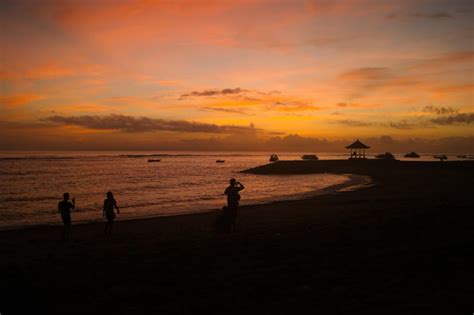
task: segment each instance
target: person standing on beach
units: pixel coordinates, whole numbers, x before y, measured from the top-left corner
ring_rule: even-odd
[[[228,221],[230,231],[235,230],[235,222],[237,215],[237,209],[241,198],[239,192],[245,188],[241,183],[236,181],[236,179],[232,178],[230,180],[230,184],[225,190],[224,194],[227,195],[227,202],[228,206],[227,209],[224,209],[224,215],[226,218],[227,223]]]
[[[61,216],[64,226],[62,233],[62,240],[69,236],[70,229],[71,227],[71,209],[75,209],[75,198],[72,199],[72,204],[69,200],[70,196],[67,192],[63,194],[63,200],[58,203],[58,212],[61,213]]]
[[[106,193],[107,198],[104,200],[103,209],[103,217],[107,217],[107,222],[105,227],[104,232],[107,235],[111,235],[113,223],[114,220],[116,215],[115,214],[114,209],[116,209],[118,214],[119,213],[120,213],[119,209],[111,191],[110,191]]]

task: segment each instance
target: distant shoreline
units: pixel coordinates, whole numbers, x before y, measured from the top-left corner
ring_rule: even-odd
[[[458,170],[464,168],[470,168],[474,167],[474,161],[469,160],[455,161],[407,161],[395,160],[373,159],[349,159],[345,160],[319,160],[315,161],[291,160],[286,161],[282,160],[242,171],[243,173],[262,174],[294,174],[309,174],[328,173],[341,174],[346,173],[379,177],[383,177],[389,173],[399,170],[407,171],[447,169]]]

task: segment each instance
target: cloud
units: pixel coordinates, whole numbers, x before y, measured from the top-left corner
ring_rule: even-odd
[[[368,95],[380,93],[380,89],[385,89],[390,90],[403,88],[406,89],[406,87],[412,88],[421,83],[417,77],[409,76],[404,72],[403,73],[397,69],[385,67],[365,67],[363,68],[358,68],[347,71],[340,74],[339,77],[343,86],[347,89],[348,93],[346,96],[349,99],[359,99]],[[340,103],[344,105],[348,103]]]
[[[303,103],[299,102],[283,102],[277,101],[279,102],[275,102],[270,106],[269,107],[270,109],[280,111],[287,112],[308,111],[312,111],[321,110],[321,108],[316,106]]]
[[[3,96],[0,95],[0,105],[10,108],[22,106],[44,98],[43,96],[35,94],[15,94],[17,95]]]
[[[359,68],[348,71],[341,74],[340,78],[344,80],[364,81],[369,80],[384,80],[392,77],[388,67],[366,67],[364,68]]]
[[[193,91],[189,93],[183,94],[182,93],[181,98],[192,97],[199,97],[203,96],[205,97],[209,96],[222,95],[234,95],[243,93],[247,91],[247,90],[239,88],[224,88],[226,89],[218,90],[211,90],[197,91]]]
[[[165,131],[193,133],[232,134],[246,132],[263,132],[263,130],[251,127],[228,125],[221,125],[193,122],[181,120],[168,120],[143,117],[137,117],[122,115],[113,114],[105,116],[94,116],[90,115],[78,116],[51,116],[44,119],[44,121],[62,125],[71,125],[78,126],[90,129],[101,130],[118,130],[130,133],[159,131]]]
[[[379,108],[383,106],[380,104],[367,104],[353,103],[339,102],[341,103],[337,103],[336,106],[344,108],[369,108],[367,109]]]
[[[227,113],[242,114],[247,114],[247,112],[242,109],[227,108],[215,107],[202,107],[202,110],[211,111],[223,112]]]
[[[434,113],[438,115],[442,115],[455,113],[458,111],[450,107],[437,107],[429,105],[430,106],[425,106],[422,110],[423,112],[430,113]]]
[[[417,69],[435,69],[456,64],[470,63],[474,62],[474,51],[460,51],[441,55],[438,57],[429,59],[425,61],[421,62],[417,64],[412,68]]]
[[[431,123],[432,122],[439,125],[445,125],[466,124],[470,124],[474,123],[474,113],[459,113],[459,114],[431,119]]]
[[[472,93],[474,90],[474,84],[461,84],[459,85],[451,85],[438,87],[431,89],[435,92],[440,93]]]
[[[391,128],[404,130],[417,128],[421,126],[405,121],[400,121],[398,122],[391,122],[388,124]]]
[[[448,12],[444,12],[440,11],[438,12],[431,13],[423,12],[417,12],[413,14],[395,13],[396,12],[391,13],[386,17],[389,19],[394,19],[413,18],[434,19],[444,20],[445,19],[452,19],[455,17]]]
[[[345,125],[352,127],[364,127],[371,126],[371,124],[366,122],[355,120],[340,120],[333,122],[335,123]]]
[[[446,12],[437,12],[435,13],[416,13],[412,16],[419,18],[440,19],[452,19],[453,17],[452,15]]]
[[[88,133],[45,122],[27,123],[0,121],[0,150],[140,150],[173,150],[220,151],[256,151],[289,152],[348,152],[344,147],[353,142],[354,138],[348,137],[338,140],[327,140],[323,138],[300,136],[296,134],[272,136],[270,132],[268,137],[260,137],[258,133],[248,132],[244,138],[239,134],[221,135],[217,136],[186,138],[176,138],[169,135],[128,133],[124,134],[112,133]],[[369,152],[403,152],[416,151],[421,153],[426,152],[465,153],[474,152],[474,136],[439,138],[435,139],[417,138],[398,139],[385,135],[380,137],[368,137],[359,139],[371,147]]]

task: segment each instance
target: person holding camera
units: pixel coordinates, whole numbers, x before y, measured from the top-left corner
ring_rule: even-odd
[[[237,215],[237,209],[241,198],[239,192],[245,188],[242,183],[236,181],[233,177],[230,181],[230,184],[225,190],[224,194],[227,195],[227,207],[224,207],[224,215],[228,224],[229,230],[231,231],[235,229],[235,222]]]

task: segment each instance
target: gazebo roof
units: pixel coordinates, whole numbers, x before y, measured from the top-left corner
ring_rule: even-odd
[[[368,146],[359,141],[359,139],[358,138],[355,142],[348,146],[345,147],[348,149],[367,149],[371,147],[369,146]]]

